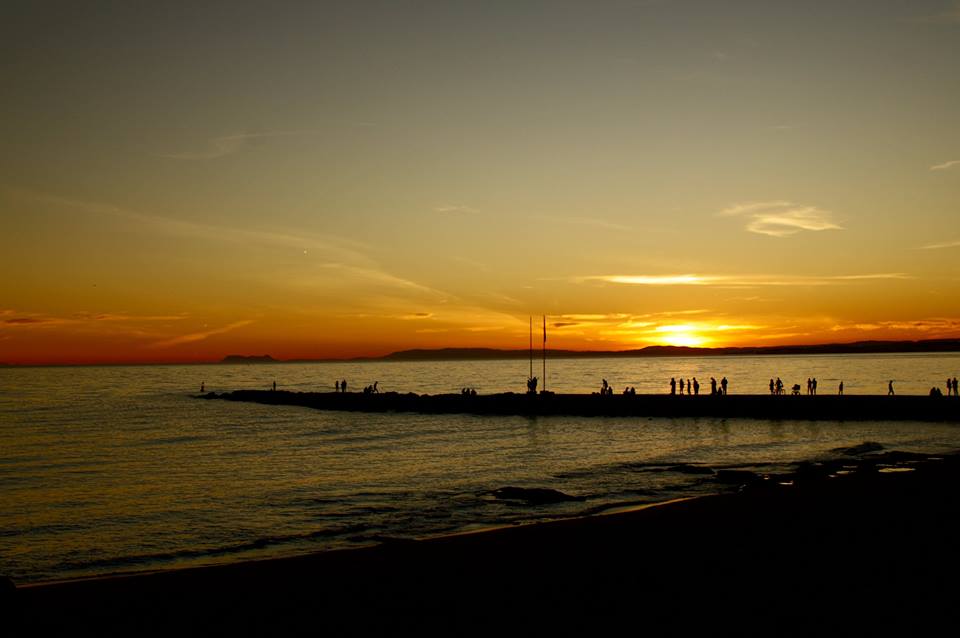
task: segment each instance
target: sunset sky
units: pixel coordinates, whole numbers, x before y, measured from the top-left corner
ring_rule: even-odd
[[[622,349],[657,344],[720,346],[960,337],[960,3],[942,0],[522,2],[165,3],[21,2],[4,3],[0,39],[0,363],[212,361],[232,353],[304,358],[376,355],[407,348],[456,346],[527,347],[528,316],[548,315],[551,348]]]

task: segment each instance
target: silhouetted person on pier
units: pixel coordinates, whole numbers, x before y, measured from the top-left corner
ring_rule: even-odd
[[[340,385],[342,393],[346,393],[347,391],[347,382],[344,378],[344,380],[342,380]]]
[[[728,393],[728,382],[726,377],[723,377],[720,382],[721,386],[721,392],[725,397]]]
[[[372,392],[375,393],[379,393],[378,385],[378,381],[375,381],[372,387]]]
[[[711,376],[711,395],[716,395],[717,393],[717,382],[715,378]]]
[[[684,380],[682,377],[679,381],[679,394],[682,395],[684,394],[685,384]]]
[[[335,392],[339,393],[340,391],[340,382],[341,381],[337,380],[335,382]]]
[[[273,381],[272,388],[273,391],[276,391],[276,383],[277,382]]]
[[[807,387],[807,394],[810,395],[812,394],[812,382],[810,378],[808,378],[806,383]]]
[[[205,382],[202,381],[201,383],[201,387],[200,389],[201,393],[204,393],[205,391]]]
[[[538,382],[538,378],[534,376],[529,378],[527,382],[528,394],[536,394],[536,390]]]
[[[893,382],[891,379],[888,383],[888,396],[896,395],[895,394],[893,386]]]
[[[775,383],[772,377],[769,381],[769,390],[771,395],[775,395]]]
[[[839,388],[838,395],[843,395],[844,391],[844,384],[842,380],[839,383]]]
[[[694,395],[699,395],[699,393],[700,385],[698,381],[694,376],[693,381],[693,385]]]
[[[817,394],[817,379],[813,377],[812,382],[812,394],[815,395]]]
[[[781,379],[777,377],[775,385],[775,395],[782,395],[784,392],[784,385]]]
[[[676,393],[676,382],[675,378],[671,378],[670,383],[670,395],[675,395]]]

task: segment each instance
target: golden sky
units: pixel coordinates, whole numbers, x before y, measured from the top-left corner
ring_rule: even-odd
[[[0,283],[0,362],[19,363],[217,360],[230,352],[304,358],[376,355],[407,348],[459,346],[526,347],[529,316],[548,315],[551,348],[622,349],[657,344],[722,346],[960,337],[960,3],[947,1],[727,2],[651,0],[614,2],[238,3],[158,3],[154,6],[14,2],[0,28]]]

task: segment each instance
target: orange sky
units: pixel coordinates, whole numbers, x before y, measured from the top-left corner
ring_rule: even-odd
[[[11,62],[0,69],[7,95],[0,108],[0,363],[45,363],[212,361],[232,353],[312,358],[376,355],[413,347],[527,347],[528,316],[548,315],[551,348],[622,350],[654,344],[726,346],[960,337],[960,73],[960,3],[932,0],[910,3],[879,0],[869,6],[843,2],[826,11],[799,3],[532,3],[425,4],[415,16],[394,5],[276,6],[243,10],[194,7],[176,15],[162,9],[23,6],[6,19],[2,34]]]

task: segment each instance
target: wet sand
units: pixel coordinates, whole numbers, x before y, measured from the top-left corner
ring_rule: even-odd
[[[744,474],[724,477],[741,488],[735,493],[693,499],[632,511],[418,541],[396,541],[365,549],[324,552],[301,557],[23,587],[3,598],[21,635],[86,631],[102,634],[284,634],[363,635],[401,632],[458,634],[480,632],[605,631],[629,622],[630,633],[751,630],[769,635],[847,630],[922,633],[956,617],[960,547],[960,458],[887,453],[862,456],[844,463],[802,466],[794,475],[763,478]]]
[[[761,395],[612,395],[558,394],[536,395],[506,393],[471,396],[456,394],[422,395],[390,392],[381,394],[296,392],[261,390],[238,390],[219,394],[207,393],[197,398],[309,407],[314,409],[371,412],[410,412],[434,414],[461,413],[488,415],[638,416],[643,417],[697,417],[820,420],[879,420],[960,421],[960,397],[852,395],[785,396]]]

